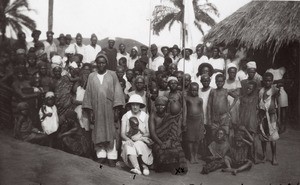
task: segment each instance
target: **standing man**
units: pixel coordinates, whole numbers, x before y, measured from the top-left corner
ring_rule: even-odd
[[[57,48],[54,42],[53,43],[53,38],[54,32],[51,31],[47,31],[46,34],[47,40],[43,42],[43,43],[45,47],[45,52],[47,53],[47,57],[50,62],[51,57],[50,59],[50,53],[57,52]]]
[[[128,69],[133,69],[135,66],[135,62],[139,59],[138,54],[138,49],[135,45],[131,50],[130,57],[127,61],[127,65]]]
[[[109,39],[108,37],[108,47],[102,49],[104,50],[101,51],[105,52],[106,55],[108,59],[108,64],[107,69],[111,70],[116,71],[117,63],[117,50],[118,49],[114,48],[115,40],[115,38],[110,37]]]
[[[140,45],[141,53],[140,60],[142,64],[144,69],[145,69],[148,64],[149,60],[148,53],[148,47],[144,45],[142,45],[141,47]]]
[[[13,45],[12,47],[15,53],[18,49],[24,49],[26,52],[27,50],[26,36],[25,33],[23,31],[19,31],[17,35],[18,39]]]
[[[119,52],[117,54],[117,60],[118,62],[120,58],[125,57],[127,60],[128,61],[130,57],[129,55],[130,54],[126,52],[126,48],[125,44],[121,43],[119,46]]]
[[[156,44],[152,44],[150,47],[152,56],[149,60],[150,60],[149,63],[149,69],[156,71],[157,71],[159,66],[163,65],[164,61],[164,58],[158,55],[158,46],[157,48]]]
[[[94,63],[95,59],[97,55],[101,50],[101,45],[100,47],[97,43],[98,39],[96,35],[94,34],[92,34],[91,37],[90,41],[91,41],[90,45],[87,45],[85,51],[85,58],[83,63]]]
[[[72,36],[70,34],[66,34],[66,45],[69,46],[70,45],[72,40]]]
[[[39,40],[39,39],[41,32],[40,30],[34,30],[31,35],[31,36],[33,39],[33,41],[27,43],[27,50],[28,52],[30,48],[34,48],[35,46],[35,42],[36,44]]]
[[[58,38],[57,38],[59,42],[59,45],[57,47],[57,54],[63,58],[65,55],[65,51],[68,46],[66,44],[66,38],[64,34],[60,34]]]
[[[68,48],[67,49],[69,53],[71,53],[78,54],[76,53],[83,55],[83,64],[85,61],[84,62],[85,56],[85,50],[86,46],[83,44],[82,43],[82,35],[79,33],[78,32],[75,38],[76,39],[76,43],[70,44]]]
[[[118,132],[115,130],[119,127],[118,123],[119,116],[119,107],[123,107],[125,103],[123,91],[120,85],[117,77],[115,72],[107,69],[109,61],[106,55],[99,53],[95,60],[98,70],[90,74],[88,80],[86,90],[82,104],[82,108],[88,112],[90,120],[94,127],[92,131],[92,140],[94,144],[99,164],[104,162],[107,157],[109,165],[114,167],[118,154],[116,147],[116,139]]]
[[[185,55],[183,60],[183,58],[179,60],[178,65],[178,71],[183,71],[183,72],[188,74],[192,76],[194,76],[194,71],[198,70],[193,68],[195,67],[194,66],[195,62],[194,58],[190,57],[193,52],[193,50],[189,48],[185,48]],[[184,55],[184,50],[182,50],[182,55]]]

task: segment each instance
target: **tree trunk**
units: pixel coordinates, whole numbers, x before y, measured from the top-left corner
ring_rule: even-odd
[[[48,11],[48,31],[52,31],[53,29],[53,8],[54,0],[48,0],[49,4]]]

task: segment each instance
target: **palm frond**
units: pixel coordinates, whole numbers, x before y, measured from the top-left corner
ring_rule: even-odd
[[[160,35],[159,34],[159,32],[164,29],[167,24],[175,17],[175,13],[171,13],[167,15],[162,19],[154,24],[153,25],[153,30],[154,34]]]
[[[181,10],[183,10],[184,9],[183,0],[170,0],[173,4],[173,5]]]
[[[183,19],[182,15],[183,17],[183,12],[181,11],[179,12],[176,14],[175,13],[175,17],[170,21],[169,28],[170,31],[171,29],[171,28],[175,22],[179,22],[182,23]]]
[[[32,25],[29,27],[34,27],[35,29],[36,25],[36,24],[34,20],[33,20],[28,16],[20,13],[14,12],[13,12],[9,15],[11,16],[17,20],[23,22],[27,22],[25,23]]]
[[[204,32],[201,25],[199,21],[195,20],[194,23],[195,25],[202,34],[203,36],[204,34]]]
[[[19,22],[13,19],[9,18],[7,20],[8,26],[10,26],[13,30],[15,33],[22,31],[22,27],[20,23],[19,25]]]
[[[209,26],[214,26],[216,23],[214,19],[208,14],[202,10],[201,9],[197,9],[195,12],[195,19],[200,22],[202,22],[208,25]]]

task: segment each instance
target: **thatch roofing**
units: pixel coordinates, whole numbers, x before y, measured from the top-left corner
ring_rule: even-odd
[[[214,44],[220,44],[222,43],[227,45],[234,44],[238,44],[238,45],[253,49],[259,49],[266,48],[274,53],[278,51],[280,47],[296,41],[300,43],[300,2],[294,1],[252,1],[242,7],[219,23],[214,26],[204,38],[204,42],[210,42]]]

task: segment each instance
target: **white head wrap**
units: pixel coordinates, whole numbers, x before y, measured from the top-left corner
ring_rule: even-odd
[[[247,66],[247,68],[252,68],[256,69],[257,68],[256,63],[255,61],[251,61],[246,64]]]
[[[78,67],[77,63],[73,61],[73,62],[70,63],[69,67],[72,67],[76,69],[77,67],[78,69]]]

